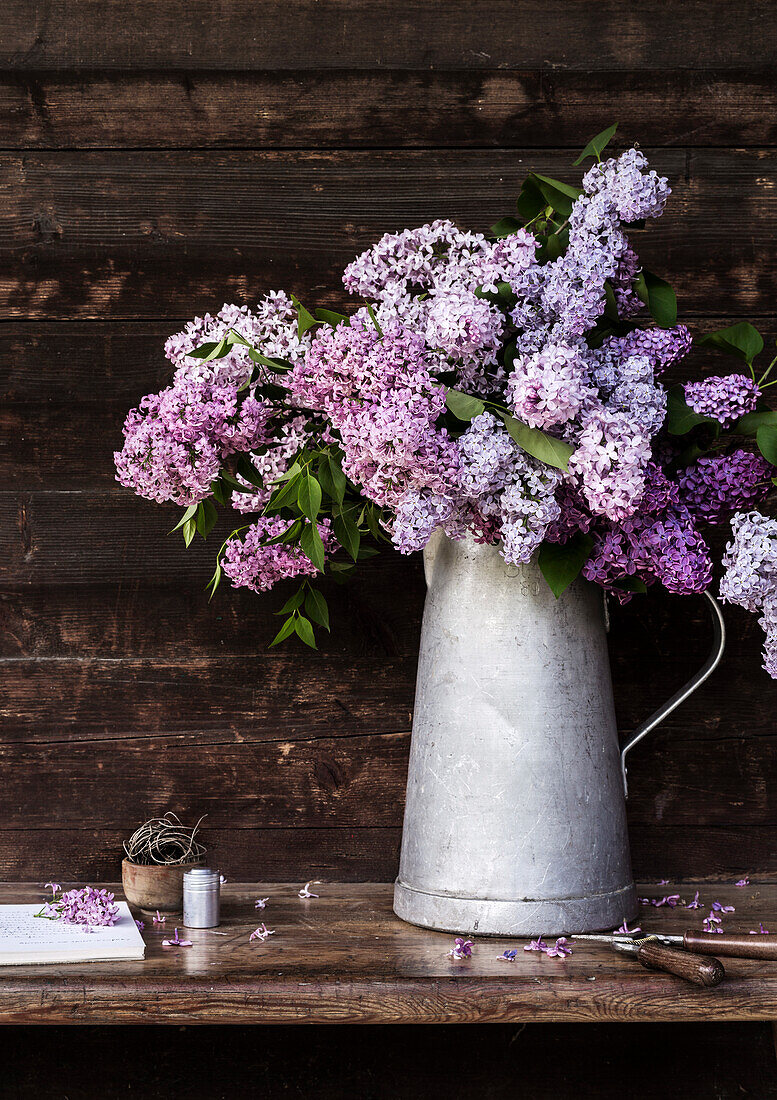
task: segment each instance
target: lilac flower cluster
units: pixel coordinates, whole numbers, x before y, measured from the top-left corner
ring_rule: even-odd
[[[582,359],[580,349],[565,343],[549,343],[540,350],[516,359],[506,385],[507,400],[517,418],[533,427],[550,428],[564,424],[576,417],[587,404],[596,400],[597,395],[587,378],[587,368]]]
[[[157,394],[148,395],[127,416],[124,427],[125,444],[122,450],[114,454],[118,481],[146,499],[188,506],[206,498],[225,458],[230,454],[255,448],[268,440],[268,421],[273,413],[269,404],[249,395],[240,402],[235,384],[183,380]]]
[[[720,587],[721,598],[753,612],[761,612],[759,623],[765,633],[764,654],[764,669],[777,680],[777,521],[754,511],[735,515],[732,521],[733,540],[727,546],[723,561],[724,573]]]
[[[738,449],[729,454],[711,457],[701,457],[692,465],[682,470],[678,476],[680,499],[694,517],[711,524],[717,524],[730,518],[733,512],[741,510],[750,510],[764,499],[769,492],[772,467],[761,455]]]
[[[728,427],[745,414],[754,411],[760,394],[758,384],[749,376],[742,374],[733,374],[726,376],[716,376],[685,384],[684,389],[686,402],[697,414],[717,420],[723,427]]]
[[[277,516],[261,516],[249,527],[242,540],[236,536],[229,539],[226,544],[221,564],[224,572],[230,579],[235,587],[246,587],[255,592],[268,591],[280,580],[299,576],[314,576],[318,570],[299,547],[270,541],[284,533],[289,526],[289,522]],[[336,545],[329,518],[323,518],[317,525],[326,553],[332,553]]]
[[[82,888],[73,889],[46,903],[41,911],[40,915],[49,919],[59,920],[66,924],[84,925],[90,927],[113,926],[119,919],[119,910],[113,894],[107,890],[87,886]]]

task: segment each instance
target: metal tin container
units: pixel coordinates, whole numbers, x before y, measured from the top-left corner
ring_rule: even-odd
[[[497,548],[469,540],[453,541],[437,532],[424,552],[428,589],[421,640],[400,868],[394,895],[394,912],[409,922],[440,930],[483,935],[559,934],[613,928],[636,915],[637,903],[630,862],[624,799],[625,753],[710,674],[723,649],[722,620],[717,602],[708,597],[716,639],[708,662],[697,676],[619,746],[615,719],[601,590],[579,578],[556,600],[534,561],[524,566],[507,565]]]
[[[220,875],[218,871],[199,867],[187,871],[183,877],[183,923],[186,928],[216,928],[220,921]]]

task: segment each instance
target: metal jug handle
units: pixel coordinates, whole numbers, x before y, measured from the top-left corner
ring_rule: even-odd
[[[628,797],[626,758],[627,753],[681,704],[692,695],[710,675],[719,663],[725,647],[725,626],[719,602],[707,591],[702,594],[707,602],[713,626],[713,644],[709,657],[698,673],[681,688],[645,721],[637,727],[622,747],[620,757],[625,796]]]

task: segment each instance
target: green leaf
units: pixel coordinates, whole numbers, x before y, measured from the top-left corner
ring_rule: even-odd
[[[312,621],[323,627],[328,631],[330,630],[329,613],[326,599],[320,591],[312,588],[308,588],[305,598],[305,612]]]
[[[214,504],[209,499],[199,503],[196,519],[196,528],[200,535],[205,539],[210,534],[218,519],[218,513]]]
[[[186,354],[191,357],[207,362],[219,358],[223,358],[229,351],[234,341],[228,335],[218,342],[206,342]]]
[[[619,321],[619,316],[616,298],[610,281],[606,280],[604,285],[605,295],[605,303],[604,316],[609,319],[615,321]]]
[[[548,205],[552,206],[554,210],[566,217],[571,214],[573,203],[582,193],[581,189],[551,178],[533,172],[530,177],[535,181],[537,187]]]
[[[614,586],[622,591],[643,594],[647,593],[647,587],[645,583],[641,578],[634,576],[630,576],[614,582]]]
[[[758,428],[756,437],[758,448],[765,459],[773,465],[777,466],[777,427],[767,425],[763,425]]]
[[[299,536],[303,528],[303,520],[298,517],[284,531],[262,543],[266,546],[284,543],[294,543]]]
[[[740,322],[730,327],[707,334],[698,341],[699,345],[708,346],[727,354],[732,355],[750,364],[763,349],[764,345],[763,338],[757,329],[748,322]]]
[[[777,411],[769,410],[746,414],[737,421],[733,423],[730,429],[732,433],[748,436],[755,436],[760,426],[777,426]]]
[[[634,286],[635,293],[647,306],[651,315],[660,327],[667,328],[674,326],[677,320],[677,301],[674,291],[668,283],[644,269],[635,281]]]
[[[219,558],[217,557],[215,572],[206,586],[205,591],[209,591],[209,603],[213,597],[220,583],[222,575],[222,571]]]
[[[299,588],[286,602],[280,610],[274,613],[276,615],[291,614],[302,606],[305,598],[305,587],[303,583]]]
[[[236,472],[248,482],[249,484],[259,488],[265,488],[265,484],[263,479],[246,454],[242,454],[238,460],[236,466]],[[241,486],[241,491],[245,492],[247,487]]]
[[[507,430],[516,443],[531,456],[548,465],[566,471],[568,467],[568,462],[573,452],[573,448],[561,440],[547,434],[539,429],[532,428],[518,421],[507,413],[498,410]]]
[[[335,499],[341,504],[345,495],[347,484],[346,476],[339,461],[331,453],[328,457],[329,468],[332,478],[335,491]]]
[[[382,337],[383,333],[382,329],[378,321],[372,304],[366,302],[366,309],[379,336]]]
[[[578,158],[573,162],[574,166],[578,166],[589,156],[599,160],[602,152],[610,142],[616,132],[619,124],[616,122],[594,137],[589,141]]]
[[[323,572],[324,568],[325,557],[324,546],[320,535],[315,525],[305,526],[300,539],[300,546],[305,554],[319,572]]]
[[[185,545],[188,549],[196,533],[196,521],[194,517],[190,517],[183,525],[182,530]]]
[[[669,390],[667,401],[667,412],[664,424],[669,434],[676,435],[684,435],[700,424],[717,425],[716,421],[699,414],[689,407],[685,400],[683,387],[678,385]]]
[[[357,559],[361,538],[361,534],[350,511],[344,511],[333,517],[333,529],[336,538],[353,560]]]
[[[445,402],[449,410],[461,421],[469,421],[484,412],[485,406],[483,401],[455,389],[448,389]]]
[[[313,628],[309,620],[303,616],[298,616],[294,621],[294,628],[297,634],[303,642],[311,648],[317,649]]]
[[[301,511],[311,522],[315,522],[321,507],[322,497],[321,486],[318,481],[308,470],[301,479],[297,496],[297,502]]]
[[[268,510],[276,510],[284,506],[288,506],[297,501],[297,494],[302,475],[297,474],[278,489],[273,492],[267,505]]]
[[[564,545],[545,542],[541,545],[538,556],[538,563],[543,576],[557,599],[571,583],[576,579],[589,556],[593,547],[593,537],[579,532]]]
[[[326,309],[320,308],[315,310],[315,316],[317,320],[327,323],[335,329],[339,324],[344,322],[348,325],[348,320],[347,316],[338,312]]]
[[[500,219],[491,227],[491,235],[497,238],[503,238],[511,235],[522,227],[522,222],[515,218],[507,216]]]
[[[318,323],[315,318],[300,302],[292,293],[291,298],[293,304],[297,310],[298,320],[298,335],[300,338],[312,327]]]
[[[293,364],[285,360],[267,357],[254,349],[249,349],[249,358],[253,361],[267,367],[275,373],[285,373],[292,369]]]
[[[198,510],[199,505],[196,503],[187,507],[178,523],[175,526],[169,533],[169,535],[180,529],[185,525],[188,520],[194,516]]]
[[[283,624],[268,648],[271,648],[283,641],[295,632],[295,621],[294,617],[289,617]]]
[[[568,229],[564,229],[559,232],[552,233],[547,237],[544,250],[546,261],[551,262],[557,259],[565,252],[569,242],[569,233]]]
[[[529,176],[523,183],[517,202],[517,210],[524,223],[534,220],[545,208],[547,204],[545,199],[536,182]]]

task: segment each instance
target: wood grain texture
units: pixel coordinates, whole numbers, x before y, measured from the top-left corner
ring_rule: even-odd
[[[678,70],[576,72],[544,67],[532,70],[476,69],[414,71],[383,69],[318,71],[140,71],[67,72],[46,70],[0,73],[0,130],[3,148],[31,149],[136,147],[147,148],[354,148],[483,146],[566,147],[577,149],[610,118],[622,119],[622,137],[655,146],[775,145],[777,92],[773,71],[745,68],[740,71]],[[683,102],[682,116],[666,113],[666,103]]]
[[[716,989],[700,989],[663,972],[649,971],[604,946],[578,943],[572,956],[563,962],[521,951],[514,964],[499,963],[497,956],[516,942],[499,938],[476,941],[472,959],[457,963],[446,956],[453,937],[404,925],[392,914],[389,884],[323,885],[320,899],[300,901],[296,884],[261,884],[225,887],[221,929],[227,937],[191,930],[192,949],[165,950],[160,944],[167,931],[145,928],[146,958],[138,962],[73,966],[4,968],[0,975],[0,1019],[6,1023],[139,1023],[316,1022],[407,1023],[604,1021],[717,1020],[768,1020],[777,1018],[777,966],[748,960],[729,960],[727,981]],[[730,887],[719,891],[722,899],[736,898],[739,923],[756,924],[777,902],[777,886],[758,885],[745,896]],[[258,922],[252,899],[268,895],[267,909],[261,914],[276,934],[265,944],[249,943],[248,935]],[[1,900],[36,900],[44,895],[41,887],[8,885],[0,886]],[[676,910],[651,912],[651,927],[662,932],[677,928],[682,917]],[[674,890],[692,897],[692,884],[679,884]]]
[[[551,176],[573,177],[568,150],[349,151],[335,152],[58,152],[0,156],[0,260],[0,318],[145,318],[201,312],[227,300],[249,301],[280,285],[322,305],[344,305],[339,279],[344,265],[383,232],[445,216],[481,230],[513,209],[521,178],[531,167]],[[655,167],[671,177],[674,192],[666,217],[639,236],[638,249],[647,267],[671,276],[686,312],[704,314],[773,310],[777,265],[769,234],[777,213],[777,155],[770,149],[662,150],[652,157]]]
[[[623,0],[603,0],[594,7],[574,0],[562,0],[550,7],[538,0],[443,0],[351,0],[322,7],[314,0],[264,0],[252,5],[243,0],[221,0],[216,11],[208,0],[134,0],[131,20],[119,0],[53,0],[31,7],[25,0],[7,0],[0,18],[0,67],[17,71],[44,68],[85,70],[90,68],[133,69],[161,66],[174,70],[289,69],[323,70],[341,68],[474,69],[536,66],[579,70],[707,69],[770,66],[777,46],[777,34],[770,0],[746,0],[738,5],[735,19],[722,0],[691,0],[679,5],[650,0],[625,10]]]

